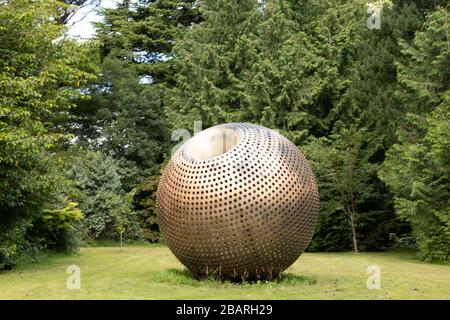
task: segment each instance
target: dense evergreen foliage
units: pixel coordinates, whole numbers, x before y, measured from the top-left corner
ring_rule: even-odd
[[[125,193],[119,174],[120,168],[117,160],[104,156],[100,153],[90,152],[84,152],[81,150],[70,150],[66,158],[67,165],[66,172],[67,176],[73,183],[73,192],[72,197],[78,204],[85,216],[83,222],[85,232],[89,238],[100,239],[115,239],[118,235],[132,238],[136,238],[139,233],[136,231],[139,227],[135,214],[132,209],[132,200],[133,190],[128,194]]]
[[[278,130],[293,141],[306,154],[318,179],[321,201],[319,223],[309,251],[381,250],[406,244],[416,246],[422,259],[448,262],[450,258],[449,152],[450,78],[450,31],[447,1],[396,0],[373,3],[369,11],[366,1],[342,0],[259,0],[122,0],[116,8],[100,10],[103,21],[97,24],[97,37],[79,44],[67,38],[65,25],[73,14],[68,5],[98,3],[94,0],[37,1],[9,0],[0,3],[0,268],[12,266],[23,257],[29,257],[42,248],[73,251],[86,239],[134,239],[160,240],[155,213],[155,195],[159,177],[175,143],[170,141],[174,130],[192,130],[195,121],[202,121],[203,128],[224,122],[243,121],[257,123]],[[371,19],[378,19],[378,29]]]
[[[412,59],[406,53],[408,44],[416,40],[413,35],[422,27],[427,10],[434,9],[436,4],[401,1],[380,5],[382,26],[379,30],[366,28],[367,20],[365,3],[352,1],[291,2],[283,1],[205,1],[200,8],[205,22],[180,37],[174,48],[178,72],[176,76],[177,85],[170,89],[165,106],[169,121],[176,127],[186,127],[195,120],[202,120],[207,126],[228,121],[250,121],[279,129],[303,149],[311,161],[319,180],[321,199],[321,212],[318,229],[309,250],[341,250],[352,249],[374,250],[396,245],[391,240],[407,238],[411,227],[394,212],[400,210],[395,192],[391,193],[380,179],[378,173],[388,151],[397,140],[397,127],[405,122],[404,114],[412,109],[402,89],[406,62],[421,73],[431,61],[424,61],[421,69],[419,56]],[[441,14],[441,50],[436,50],[435,35],[422,36],[428,40],[428,56],[439,60],[435,65],[440,72],[438,87],[448,89],[448,41],[443,41],[447,24],[447,10],[437,9]],[[438,259],[448,260],[449,246],[445,243],[433,248],[441,253]],[[414,231],[422,253],[424,238]],[[438,71],[427,69],[432,80]],[[442,210],[447,220],[449,212],[445,205]],[[422,99],[415,102],[423,107],[426,102]],[[436,232],[446,238],[444,228]],[[448,200],[448,195],[443,193],[442,198]],[[427,101],[434,97],[426,96]]]
[[[377,177],[377,167],[382,160],[384,132],[380,133],[379,118],[387,115],[388,109],[378,110],[380,105],[358,101],[369,96],[359,86],[367,71],[360,66],[367,57],[367,44],[377,44],[366,25],[365,4],[355,5],[354,1],[333,1],[314,3],[258,2],[250,1],[203,1],[203,15],[205,22],[180,38],[174,49],[178,66],[177,85],[167,93],[166,112],[171,123],[176,127],[186,127],[195,120],[202,120],[207,126],[226,121],[250,121],[278,129],[307,152],[314,165],[319,179],[322,203],[319,230],[311,246],[311,250],[345,250],[353,247],[357,251],[357,241],[361,240],[362,249],[379,249],[389,246],[389,233],[399,233],[402,229],[394,214],[390,196]],[[365,86],[384,85],[384,79],[369,77]]]
[[[393,192],[395,199],[395,207],[398,215],[412,224],[414,234],[417,239],[420,254],[424,259],[448,261],[450,257],[450,154],[450,64],[449,41],[450,28],[447,11],[441,9],[429,14],[423,27],[416,33],[412,45],[401,41],[402,53],[409,58],[404,64],[398,64],[398,78],[401,85],[399,93],[409,108],[403,123],[397,132],[398,141],[389,150],[380,175]]]

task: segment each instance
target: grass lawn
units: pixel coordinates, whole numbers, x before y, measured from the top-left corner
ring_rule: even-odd
[[[132,245],[122,247],[96,247],[82,248],[79,254],[72,256],[57,254],[49,254],[39,263],[20,266],[14,270],[0,272],[0,299],[412,299],[450,299],[450,266],[426,263],[416,260],[413,253],[362,253],[357,255],[350,253],[307,253],[302,255],[299,260],[284,273],[286,277],[278,282],[247,284],[223,283],[211,280],[197,281],[188,276],[183,267],[164,245]],[[68,290],[66,286],[67,279],[70,275],[66,273],[67,266],[77,264],[81,270],[81,290]],[[367,289],[366,282],[369,275],[366,270],[369,265],[378,265],[381,270],[381,289]]]

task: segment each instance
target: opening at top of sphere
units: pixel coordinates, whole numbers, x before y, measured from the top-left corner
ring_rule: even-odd
[[[229,124],[212,127],[202,131],[187,141],[183,148],[184,155],[191,159],[199,161],[204,160],[208,160],[221,155],[233,148],[237,145],[241,137],[240,133],[241,129],[234,125]]]

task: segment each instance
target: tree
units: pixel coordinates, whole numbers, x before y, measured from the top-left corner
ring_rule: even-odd
[[[62,203],[55,203],[64,188],[55,167],[54,151],[62,141],[67,141],[69,137],[63,133],[57,125],[57,119],[68,112],[76,98],[80,98],[79,87],[94,77],[81,67],[89,54],[85,48],[64,38],[65,28],[55,22],[58,16],[60,4],[56,1],[33,1],[17,0],[0,2],[0,268],[14,265],[20,257],[45,245],[45,239],[39,241],[30,235],[34,222],[42,217],[45,210],[63,209],[70,205],[68,199],[61,199]]]
[[[404,119],[407,106],[397,94],[398,86],[396,75],[395,60],[401,56],[398,40],[400,38],[407,42],[411,41],[415,30],[419,29],[423,22],[421,11],[414,3],[398,1],[394,3],[385,2],[381,9],[381,30],[366,28],[365,3],[360,3],[360,8],[365,10],[355,14],[344,4],[324,10],[318,5],[303,4],[303,10],[298,10],[301,19],[312,25],[319,22],[310,19],[308,13],[318,10],[325,12],[320,16],[320,25],[328,28],[332,36],[331,41],[338,45],[329,47],[330,56],[326,58],[331,61],[333,56],[343,60],[336,67],[333,89],[319,99],[324,105],[318,108],[325,111],[318,117],[326,130],[314,131],[314,135],[323,135],[332,151],[345,152],[337,145],[336,134],[340,136],[342,124],[347,128],[352,128],[358,132],[364,132],[361,150],[355,154],[355,177],[364,182],[360,187],[371,192],[369,196],[358,205],[356,231],[359,236],[359,245],[364,250],[382,249],[393,245],[390,236],[406,237],[410,230],[408,223],[397,218],[394,213],[394,204],[392,195],[377,175],[376,170],[365,170],[365,166],[379,167],[384,160],[385,153],[396,140],[395,132]],[[318,170],[318,177],[322,202],[318,230],[309,249],[316,250],[338,250],[347,249],[351,240],[345,235],[352,233],[348,225],[348,219],[342,219],[344,212],[340,209],[342,196],[335,183],[329,183],[326,172]],[[321,145],[307,143],[306,147],[313,161],[329,161],[326,152],[320,151]],[[344,177],[347,170],[344,165],[334,167],[343,171],[339,174]],[[322,36],[321,44],[327,43],[325,35]]]
[[[173,66],[171,56],[175,36],[183,32],[193,24],[202,21],[197,9],[197,1],[193,0],[144,0],[136,3],[126,0],[118,4],[116,8],[102,10],[104,22],[97,24],[98,31],[97,36],[101,44],[101,57],[111,56],[129,63],[128,68],[136,69],[138,76],[150,76],[153,83],[171,86],[173,76],[176,71]]]
[[[327,153],[321,151],[322,146],[332,154],[339,153],[350,158],[343,158],[330,165],[341,185],[346,177],[346,185],[336,186],[328,180],[326,173],[318,176],[321,196],[329,205],[322,206],[318,229],[321,230],[312,245],[321,250],[346,250],[352,247],[351,226],[355,228],[353,235],[359,233],[363,250],[384,248],[389,246],[388,234],[403,230],[393,213],[392,197],[378,178],[375,168],[383,161],[382,127],[378,125],[382,113],[387,120],[392,112],[400,118],[396,110],[381,109],[382,103],[363,104],[368,88],[355,85],[365,77],[361,65],[367,66],[377,62],[375,55],[366,63],[364,53],[368,44],[376,41],[366,31],[366,2],[304,1],[300,2],[272,1],[250,1],[204,1],[199,5],[204,21],[179,37],[174,45],[174,62],[178,65],[177,85],[165,95],[166,114],[173,128],[190,127],[195,120],[202,120],[205,127],[224,122],[247,121],[278,129],[296,144],[309,150],[310,158],[328,161]],[[375,87],[391,76],[388,72],[380,78],[374,77],[365,85]],[[355,183],[373,193],[365,194],[357,188],[353,193],[349,191]],[[353,139],[345,130],[361,134]],[[354,222],[349,225],[346,212]],[[356,146],[346,148],[345,143]],[[378,223],[389,220],[390,224]],[[376,97],[378,91],[369,95]],[[359,202],[351,206],[352,200]],[[309,147],[310,142],[317,147]]]
[[[74,121],[71,126],[81,145],[97,150],[120,160],[122,180],[124,187],[129,191],[148,177],[155,173],[159,164],[163,162],[165,154],[168,150],[170,136],[167,123],[162,113],[163,108],[161,96],[164,92],[164,86],[171,86],[171,79],[176,70],[172,67],[171,52],[175,35],[188,28],[191,24],[200,20],[194,0],[175,1],[155,0],[136,3],[122,1],[116,8],[102,10],[104,22],[97,24],[98,31],[97,40],[100,45],[100,57],[101,71],[98,80],[92,83],[89,88],[90,100],[79,103],[77,108],[73,111]]]
[[[313,141],[305,147],[306,154],[308,155],[319,181],[319,189],[322,190],[321,196],[322,210],[326,212],[339,212],[343,213],[347,216],[350,229],[354,252],[359,253],[358,240],[359,236],[357,231],[359,223],[364,221],[364,215],[369,215],[371,212],[364,212],[363,206],[370,198],[374,196],[373,174],[377,171],[377,165],[370,162],[370,157],[376,149],[376,145],[367,145],[368,140],[373,144],[376,140],[367,138],[367,130],[351,128],[342,128],[328,138],[313,139]]]
[[[67,165],[67,174],[69,178],[73,183],[74,191],[72,195],[73,200],[78,203],[85,216],[83,223],[86,234],[88,239],[118,239],[122,240],[124,235],[128,239],[139,239],[141,235],[135,213],[132,209],[132,201],[133,191],[128,194],[124,192],[120,179],[119,169],[119,165],[117,161],[109,157],[105,157],[101,153],[74,149],[65,156]]]
[[[450,211],[449,196],[450,164],[448,155],[450,136],[449,124],[450,114],[450,73],[448,67],[450,59],[448,12],[443,8],[429,14],[422,31],[416,33],[412,46],[402,41],[402,53],[409,59],[404,63],[398,64],[401,95],[411,108],[403,125],[397,132],[398,141],[387,153],[386,159],[379,174],[395,195],[395,205],[398,215],[412,224],[413,232],[417,239],[420,256],[427,260],[437,260],[448,262],[450,255]]]
[[[119,160],[120,170],[120,179],[125,191],[129,192],[146,178],[155,173],[155,169],[163,160],[163,156],[168,144],[168,140],[170,136],[167,132],[167,124],[162,117],[161,103],[158,92],[152,85],[140,83],[139,78],[128,63],[112,57],[106,57],[101,66],[102,72],[97,81],[89,86],[90,100],[79,103],[77,108],[73,110],[74,120],[72,126],[72,131],[78,138],[78,144],[112,157]]]
[[[270,3],[265,6],[258,6],[257,1],[202,1],[200,9],[205,21],[177,39],[174,49],[174,61],[177,65],[176,86],[166,94],[166,112],[173,127],[178,128],[190,127],[195,120],[203,120],[204,127],[223,122],[253,120],[257,119],[267,125],[273,123],[271,105],[273,101],[273,93],[277,88],[277,67],[272,59],[292,32],[294,27],[286,17],[290,9]]]
[[[140,186],[134,194],[132,210],[138,215],[144,236],[151,241],[156,241],[158,229],[152,213],[154,209],[146,206],[154,204],[150,201],[157,189],[148,186],[158,177],[160,165],[169,154],[170,140],[169,127],[164,115],[163,97],[166,87],[173,86],[173,77],[176,71],[172,63],[171,54],[175,36],[185,31],[194,23],[201,21],[195,1],[191,0],[174,1],[163,0],[134,2],[123,1],[115,8],[101,10],[104,21],[98,24],[97,40],[100,48],[97,62],[101,68],[98,79],[90,84],[87,91],[92,99],[79,102],[76,109],[72,110],[72,120],[69,125],[70,131],[78,137],[77,144],[92,150],[98,151],[117,160],[122,188],[128,193]]]
[[[68,24],[78,10],[91,6],[93,10],[100,5],[101,1],[102,0],[59,0],[65,4],[65,5],[60,6],[58,9],[60,14],[57,20],[58,24]]]
[[[450,193],[448,189],[450,177],[449,159],[447,153],[449,145],[449,121],[450,111],[447,105],[436,109],[432,114],[423,119],[409,115],[409,121],[410,130],[399,135],[399,143],[394,145],[388,153],[380,175],[395,195],[395,205],[397,213],[402,219],[411,222],[413,233],[417,240],[420,257],[426,260],[439,260],[448,263],[450,255],[450,208],[449,199]]]
[[[165,163],[163,163],[157,173],[145,180],[141,185],[138,192],[139,207],[142,208],[139,212],[139,218],[142,231],[143,235],[145,239],[151,242],[159,242],[161,238],[159,227],[157,219],[156,208],[156,197],[159,181],[160,180]]]

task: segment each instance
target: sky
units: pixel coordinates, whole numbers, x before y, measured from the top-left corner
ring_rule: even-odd
[[[96,13],[96,9],[92,6],[87,6],[79,10],[76,13],[70,20],[68,24],[69,27],[68,34],[72,37],[76,38],[80,40],[92,38],[95,34],[95,30],[92,23],[101,21],[101,17]],[[114,8],[116,4],[121,0],[100,0],[101,6],[103,8]],[[139,82],[142,84],[149,84],[153,82],[151,76],[142,76]],[[164,60],[164,57],[160,58]]]
[[[101,21],[101,17],[96,13],[94,6],[88,6],[78,10],[73,17],[69,20],[69,29],[68,34],[73,37],[81,39],[85,39],[93,37],[95,33],[95,29],[92,25],[93,22],[97,22]],[[113,8],[119,0],[101,0],[101,7],[106,8]]]

